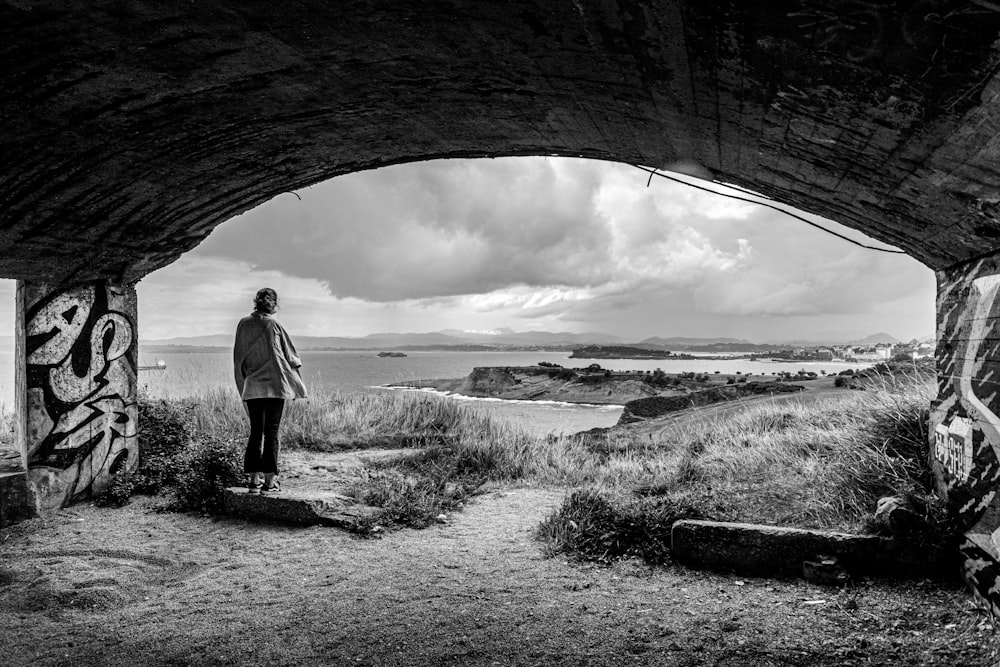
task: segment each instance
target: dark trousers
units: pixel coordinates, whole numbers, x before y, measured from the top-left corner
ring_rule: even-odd
[[[246,400],[250,424],[250,433],[244,460],[244,472],[250,474],[258,472],[278,474],[278,459],[280,444],[278,436],[284,405],[284,399],[276,398],[263,398]]]

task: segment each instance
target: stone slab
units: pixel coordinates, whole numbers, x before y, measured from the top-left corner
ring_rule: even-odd
[[[355,503],[352,499],[333,491],[284,491],[278,494],[251,494],[243,487],[231,487],[224,491],[224,508],[226,513],[237,516],[308,525],[320,525],[349,529],[354,529],[377,512],[378,508]]]
[[[750,576],[773,576],[802,577],[803,563],[821,556],[834,556],[852,577],[871,576],[894,578],[950,578],[958,575],[958,565],[950,563],[945,554],[924,546],[905,543],[892,538],[751,524],[692,520],[683,520],[675,523],[672,529],[672,553],[676,560],[690,567],[727,571]]]
[[[0,472],[0,527],[38,516],[37,502],[27,480],[27,473],[24,471]]]

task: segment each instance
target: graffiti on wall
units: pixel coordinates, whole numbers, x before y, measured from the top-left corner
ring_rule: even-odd
[[[961,549],[966,576],[978,594],[991,605],[995,612],[1000,612],[1000,498],[997,493],[1000,482],[1000,322],[1000,262],[992,258],[978,261],[960,269],[938,272],[938,395],[932,408],[933,456],[939,475],[939,485],[948,502],[949,512],[955,525],[965,534]]]
[[[941,463],[948,473],[963,482],[967,482],[972,468],[972,427],[971,420],[957,416],[952,418],[949,424],[938,424],[935,429],[935,445],[934,452],[936,460]]]
[[[25,284],[24,311],[26,370],[26,433],[29,475],[44,506],[57,507],[104,490],[118,469],[132,470],[139,462],[135,442],[137,435],[135,289],[92,283],[49,293],[40,286]]]
[[[926,62],[947,67],[956,66],[947,60],[976,47],[986,33],[997,25],[1000,5],[990,0],[923,0],[911,1],[887,0],[801,0],[801,6],[787,13],[789,17],[817,49],[842,54],[849,62],[870,64],[891,55],[893,64],[899,64],[902,48]]]

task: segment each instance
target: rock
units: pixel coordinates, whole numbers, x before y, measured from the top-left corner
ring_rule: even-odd
[[[850,577],[837,558],[830,556],[820,556],[815,559],[803,561],[803,577],[811,583],[823,585],[842,586],[849,582]]]
[[[821,578],[836,570],[832,566],[823,565],[817,554],[836,559],[837,565],[852,577],[877,576],[892,578],[914,578],[950,576],[952,568],[946,567],[941,551],[886,537],[762,525],[683,519],[674,523],[671,535],[671,552],[677,561],[690,567],[725,571],[757,576],[804,576],[805,561],[820,562],[818,567],[810,566],[810,572]]]
[[[227,514],[245,517],[292,523],[338,527],[352,530],[362,525],[378,512],[378,508],[355,503],[352,499],[332,491],[321,491],[303,492],[287,491],[279,495],[248,494],[245,488],[227,488],[224,493],[224,507]]]
[[[882,497],[877,503],[874,519],[877,524],[886,528],[895,536],[903,538],[913,538],[928,535],[932,530],[929,524],[918,514],[906,505],[904,501],[897,497]]]

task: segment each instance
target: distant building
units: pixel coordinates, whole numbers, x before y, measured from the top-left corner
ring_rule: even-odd
[[[889,360],[892,356],[893,352],[893,345],[884,343],[873,346],[857,346],[850,348],[846,348],[845,358],[861,361],[873,361],[877,362]]]

